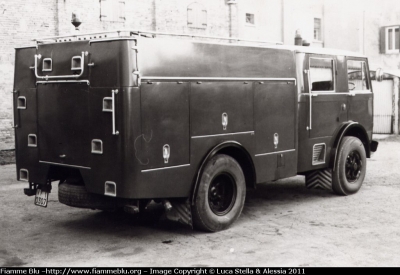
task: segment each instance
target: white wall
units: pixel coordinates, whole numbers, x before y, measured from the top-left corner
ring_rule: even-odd
[[[283,41],[282,34],[282,0],[243,0],[238,2],[237,7],[238,11],[237,22],[239,37],[242,38],[256,40]],[[246,24],[245,15],[247,13],[251,13],[255,15],[255,25],[253,26]]]

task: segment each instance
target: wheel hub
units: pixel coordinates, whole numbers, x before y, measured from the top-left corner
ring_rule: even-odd
[[[345,171],[346,177],[349,182],[353,182],[357,181],[361,173],[363,166],[363,164],[361,156],[358,151],[351,151],[348,155],[346,160]]]
[[[223,173],[216,176],[212,181],[209,187],[208,196],[208,203],[213,213],[217,215],[224,215],[228,213],[232,208],[235,202],[236,196],[236,185],[234,180],[230,174]]]

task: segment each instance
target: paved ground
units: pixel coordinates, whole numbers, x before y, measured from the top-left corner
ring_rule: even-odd
[[[108,214],[98,211],[75,209],[60,204],[57,199],[57,187],[53,187],[48,208],[41,208],[33,205],[33,198],[24,196],[22,190],[26,184],[15,181],[15,165],[0,166],[0,198],[1,202],[0,221],[0,266],[186,266],[400,266],[400,167],[400,137],[389,137],[380,141],[379,149],[368,162],[368,171],[363,187],[355,196],[341,197],[325,191],[305,189],[303,176],[261,185],[256,192],[249,192],[242,215],[234,225],[226,231],[210,234],[193,231],[172,222],[160,221],[160,208],[156,207],[148,211],[146,218],[140,218],[125,214]]]

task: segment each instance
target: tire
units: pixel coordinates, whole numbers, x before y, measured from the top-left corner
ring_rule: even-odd
[[[107,197],[101,195],[90,193],[86,190],[85,186],[81,185],[76,185],[66,182],[60,184],[58,190],[58,194],[59,202],[69,206],[80,208],[86,208],[104,210],[112,210],[117,209],[117,206],[115,198]]]
[[[361,187],[365,177],[366,171],[366,154],[364,146],[362,142],[358,138],[350,136],[345,136],[342,140],[340,146],[337,158],[336,159],[336,167],[334,172],[333,170],[332,181],[332,188],[335,193],[344,196],[353,194],[357,192]]]
[[[195,198],[195,202],[192,213],[194,228],[202,230],[212,232],[223,230],[227,228],[238,219],[242,211],[244,204],[246,192],[246,186],[243,172],[237,161],[231,157],[223,154],[218,154],[211,158],[209,162],[207,163],[201,176],[197,192]]]

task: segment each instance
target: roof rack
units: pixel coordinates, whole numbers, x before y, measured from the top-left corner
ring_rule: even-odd
[[[240,42],[264,43],[280,45],[283,45],[283,43],[279,41],[270,41],[256,40],[252,40],[230,37],[207,36],[191,34],[168,33],[164,32],[145,31],[139,30],[115,30],[111,31],[107,31],[90,33],[80,34],[74,34],[62,36],[46,37],[32,40],[38,43],[37,44],[49,42],[56,42],[77,40],[86,39],[87,35],[92,39],[107,37],[108,34],[117,35],[117,37],[122,37],[131,36],[138,35],[136,36],[155,37],[158,35],[183,37],[196,38],[209,39],[224,40]]]

